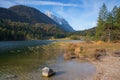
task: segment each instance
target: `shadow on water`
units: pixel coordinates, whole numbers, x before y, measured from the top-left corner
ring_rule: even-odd
[[[63,75],[67,72],[63,71],[57,71],[55,74],[55,76],[58,76]]]

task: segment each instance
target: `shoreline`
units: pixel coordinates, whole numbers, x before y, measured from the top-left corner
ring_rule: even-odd
[[[65,47],[65,51],[64,55],[63,55],[65,59],[69,60],[73,58],[77,58],[78,60],[82,60],[85,61],[83,60],[87,61],[86,60],[92,63],[96,66],[96,72],[94,76],[93,75],[93,80],[120,80],[120,48],[119,50],[120,46],[120,43],[111,43],[99,42],[91,43],[83,42],[81,43],[69,43],[62,45]]]
[[[95,64],[96,68],[96,73],[94,79],[95,80],[120,80],[120,57],[115,57],[111,55],[109,56],[104,57],[101,61],[92,62]]]
[[[95,73],[91,77],[92,79],[91,80],[120,80],[120,43],[110,43],[98,42],[100,43],[92,42],[76,42],[78,43],[71,41],[73,42],[55,42],[54,44],[54,42],[48,45],[43,46],[43,49],[40,50],[44,51],[41,53],[48,53],[47,56],[53,56],[49,54],[50,53],[53,54],[58,53],[60,49],[61,56],[62,54],[62,60],[63,58],[65,53],[70,53],[68,54],[69,56],[73,55],[75,56],[70,57],[70,60],[75,58],[76,59],[84,62],[85,61],[92,63],[95,67],[96,69]],[[38,53],[39,55],[39,51],[41,47],[37,46],[36,46],[34,47],[28,48],[31,50],[32,48],[33,53],[35,52],[36,54],[36,49],[37,51],[38,49],[37,54],[36,56],[37,57],[31,58],[34,60],[34,58],[35,58],[35,62],[36,62],[36,58],[38,58],[39,61]],[[81,73],[78,73],[77,77],[76,75],[74,76],[76,76],[78,80],[82,78],[78,75]],[[68,72],[75,72],[75,74],[77,69],[76,68],[72,71],[70,71],[68,70]],[[68,69],[67,67],[69,66],[67,66],[66,69],[60,69],[65,72],[64,70]],[[80,67],[73,65],[73,67],[78,67],[78,69],[80,68]],[[95,54],[98,54],[101,56],[96,55],[98,56],[96,58]],[[79,71],[77,72],[82,72],[81,70],[77,70]],[[29,64],[28,62],[28,65],[31,65],[31,63]],[[106,54],[104,56],[103,52],[104,53]],[[50,57],[46,57],[46,59],[48,58]],[[20,51],[15,52],[17,53]],[[33,56],[32,54],[30,57]],[[64,68],[64,66],[62,63],[61,66],[62,64]],[[87,69],[86,67],[85,71]],[[38,75],[38,74],[39,73],[35,74]],[[98,53],[103,53],[101,54]],[[54,55],[55,57],[57,56]],[[26,57],[25,58],[27,61]],[[32,59],[30,58],[27,59]],[[36,67],[38,66],[37,64]],[[25,65],[24,68],[26,67]],[[57,72],[57,67],[56,70]],[[86,79],[82,79],[85,80],[86,80]],[[116,54],[117,52],[117,56]],[[88,71],[87,73],[89,73]],[[96,52],[97,51],[99,52]],[[21,60],[21,57],[20,58]],[[37,63],[38,65],[38,62]],[[59,62],[58,63],[59,65]],[[18,65],[17,66],[18,68]],[[71,70],[71,67],[70,69]],[[32,74],[33,76],[33,73]],[[85,76],[86,78],[86,75]],[[89,80],[91,79],[88,79]]]

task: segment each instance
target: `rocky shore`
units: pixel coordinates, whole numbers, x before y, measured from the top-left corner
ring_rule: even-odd
[[[93,80],[120,80],[120,57],[116,57],[109,55],[111,56],[107,56],[102,59],[100,60],[102,61],[98,61],[94,62],[96,66],[97,71],[96,72],[95,79]]]

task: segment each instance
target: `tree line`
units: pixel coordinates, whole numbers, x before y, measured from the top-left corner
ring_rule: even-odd
[[[0,40],[25,40],[40,39],[47,39],[53,37],[58,37],[59,39],[59,36],[62,37],[60,36],[64,37],[65,33],[65,32],[58,28],[58,27],[51,24],[47,24],[41,23],[32,24],[20,22],[14,22],[10,20],[8,20],[0,19]]]
[[[69,35],[71,35],[75,37],[76,37],[76,35],[80,38],[81,35],[85,40],[87,37],[87,40],[99,40],[108,42],[115,41],[119,41],[120,39],[120,7],[114,6],[112,10],[110,11],[108,10],[105,4],[104,3],[100,9],[97,23],[97,24],[98,25],[93,28],[86,30],[74,32]]]
[[[104,5],[100,8],[98,20],[96,31],[95,38],[97,40],[108,41],[108,42],[116,40],[120,40],[120,7],[114,6],[112,10],[110,11],[109,12],[105,4],[102,4]]]

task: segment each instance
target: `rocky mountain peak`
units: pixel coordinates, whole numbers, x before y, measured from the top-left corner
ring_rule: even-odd
[[[53,14],[52,12],[48,11],[46,11],[45,14],[50,18],[60,25],[62,26],[60,27],[67,31],[71,32],[75,31],[73,29],[67,21],[63,18],[58,17]]]

